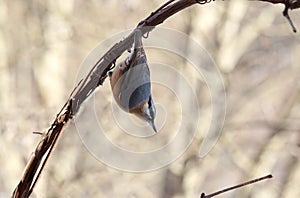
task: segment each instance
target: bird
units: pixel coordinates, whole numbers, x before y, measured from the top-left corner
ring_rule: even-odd
[[[123,61],[116,65],[114,69],[108,73],[110,83],[114,98],[118,106],[123,110],[130,113],[147,122],[151,126],[155,133],[158,133],[154,122],[156,115],[156,108],[151,93],[151,89],[150,72],[146,55],[145,51],[143,47],[142,38],[142,33],[140,29],[134,29],[134,42],[131,50],[129,55]]]

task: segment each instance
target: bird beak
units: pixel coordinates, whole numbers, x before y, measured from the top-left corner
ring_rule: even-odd
[[[151,120],[149,123],[155,132],[156,134],[157,132],[157,130],[155,125],[154,120]]]

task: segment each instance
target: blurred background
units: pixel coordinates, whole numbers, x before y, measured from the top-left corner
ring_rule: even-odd
[[[153,50],[147,50],[149,62],[158,60],[172,66],[188,78],[199,99],[202,120],[197,128],[197,132],[186,152],[171,164],[160,169],[143,173],[135,173],[117,170],[100,162],[87,150],[76,130],[74,123],[70,123],[64,132],[41,177],[32,196],[41,198],[72,197],[160,197],[164,198],[199,197],[202,192],[211,193],[232,185],[271,173],[275,177],[271,180],[262,182],[224,194],[218,197],[257,197],[290,198],[300,197],[300,123],[300,84],[299,80],[300,66],[300,44],[299,33],[294,34],[285,18],[282,16],[283,6],[260,2],[232,0],[212,2],[206,5],[196,5],[183,11],[168,19],[161,26],[185,33],[200,44],[212,56],[223,78],[226,91],[226,118],[221,135],[212,150],[203,159],[198,156],[200,146],[211,119],[211,103],[207,85],[201,77],[194,76],[188,62]],[[39,135],[32,134],[33,131],[45,131],[67,99],[75,84],[81,64],[88,54],[102,41],[120,32],[133,28],[143,19],[166,1],[160,0],[149,1],[143,0],[115,0],[17,1],[0,1],[0,151],[0,197],[9,197],[20,179],[28,158],[40,139]],[[179,104],[172,94],[155,84],[152,89],[155,100],[158,104],[158,116],[164,117],[158,120],[161,130],[154,140],[156,146],[168,141],[178,126],[173,124],[181,119],[180,108],[185,108],[185,104]],[[124,139],[124,130],[109,117],[114,108],[109,84],[107,80],[96,94],[98,115],[108,137],[122,146],[131,145],[130,138]],[[296,10],[289,13],[300,31],[300,12]],[[143,149],[155,149],[148,142]],[[188,131],[188,126],[183,126],[183,130]],[[189,44],[182,46],[188,50]],[[156,71],[151,76],[155,78]]]

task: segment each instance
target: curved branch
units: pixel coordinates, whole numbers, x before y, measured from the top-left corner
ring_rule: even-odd
[[[131,34],[108,50],[96,63],[84,79],[82,79],[72,92],[68,100],[57,115],[50,128],[43,134],[42,138],[28,161],[21,179],[14,191],[12,197],[17,198],[24,198],[30,196],[44,168],[46,163],[50,156],[63,131],[64,128],[78,111],[81,105],[94,91],[97,87],[103,83],[107,76],[107,72],[112,68],[117,58],[122,55],[123,52],[130,48],[133,42],[133,32]],[[197,3],[209,2],[212,0],[177,0],[179,1],[170,0],[154,12],[149,15],[146,19],[138,23],[137,27],[142,30],[143,34],[151,31],[158,25],[171,16],[184,9]]]

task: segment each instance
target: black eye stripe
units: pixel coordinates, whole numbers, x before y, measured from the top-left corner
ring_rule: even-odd
[[[151,100],[151,96],[149,96],[148,103],[150,109],[152,106]]]

